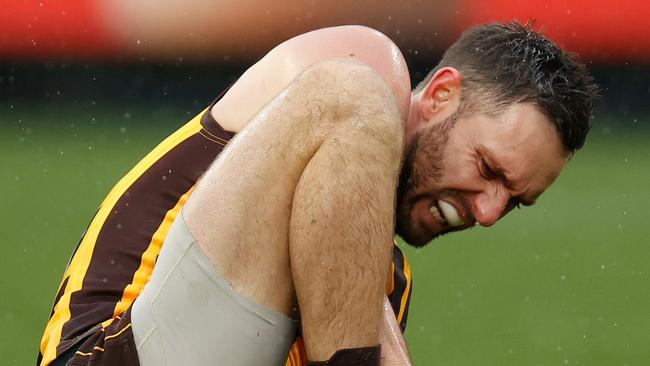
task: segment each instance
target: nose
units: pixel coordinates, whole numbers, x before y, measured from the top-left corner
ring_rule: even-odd
[[[476,195],[474,199],[474,211],[473,213],[478,223],[484,227],[489,227],[498,221],[507,212],[505,212],[510,196],[506,189],[500,187],[490,192],[482,192]]]

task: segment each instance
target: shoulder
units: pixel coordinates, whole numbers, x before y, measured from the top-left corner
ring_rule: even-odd
[[[313,73],[322,75],[340,66],[344,68],[357,66],[326,64],[330,60],[346,60],[363,64],[374,72],[390,91],[402,118],[406,120],[410,103],[411,85],[406,63],[398,47],[386,36],[380,32],[364,26],[348,25],[320,29],[296,36],[278,45],[247,70],[212,109],[211,114],[223,127],[230,131],[238,131],[246,125],[251,118],[277,95],[290,85],[307,70],[317,65]],[[370,87],[369,83],[357,85],[360,89]]]
[[[295,37],[279,45],[269,53],[270,62],[276,63],[272,60],[288,60],[285,70],[288,78],[293,78],[311,66],[331,59],[348,59],[360,62],[371,68],[381,77],[391,90],[400,109],[407,108],[411,90],[408,68],[401,52],[392,40],[382,33],[369,27],[357,25],[346,25],[315,30]]]

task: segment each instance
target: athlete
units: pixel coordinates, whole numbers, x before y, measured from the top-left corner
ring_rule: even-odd
[[[582,64],[526,25],[511,23],[476,26],[464,33],[422,83],[411,92],[408,70],[399,49],[382,33],[360,26],[333,27],[304,34],[280,44],[247,71],[208,108],[160,144],[115,186],[101,205],[67,266],[39,351],[40,365],[263,365],[347,365],[410,364],[400,331],[405,328],[411,285],[409,265],[392,241],[395,231],[411,244],[420,247],[439,235],[477,225],[490,226],[519,204],[531,205],[558,176],[572,154],[584,144],[597,90]]]

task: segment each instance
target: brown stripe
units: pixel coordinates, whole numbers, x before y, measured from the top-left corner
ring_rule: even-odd
[[[411,277],[411,288],[409,293],[407,299],[404,310],[402,319],[399,325],[400,325],[401,330],[403,334],[404,333],[406,329],[408,315],[409,311],[411,296],[413,292],[413,281]]]
[[[230,88],[233,85],[231,84],[216,98],[212,102],[209,106],[206,113],[204,113],[201,119],[201,124],[203,128],[207,133],[215,138],[220,141],[225,142],[229,141],[235,134],[235,133],[225,130],[213,117],[210,112],[212,108],[226,93]]]
[[[111,365],[130,366],[135,366],[139,365],[138,356],[131,329],[130,307],[121,319],[116,319],[112,322],[107,327],[97,331],[81,345],[67,365],[72,366],[107,366]]]
[[[222,150],[223,146],[208,139],[198,133],[183,141],[154,163],[142,176],[138,178],[120,198],[103,225],[96,242],[93,254],[81,289],[71,295],[70,307],[71,319],[63,326],[62,339],[66,339],[83,332],[96,324],[112,317],[115,304],[121,299],[125,286],[131,282],[134,273],[140,265],[140,257],[149,245],[153,234],[159,226],[168,210],[174,207],[179,197],[193,185]]]
[[[393,257],[394,271],[393,275],[394,281],[394,288],[392,293],[388,297],[390,303],[397,318],[400,311],[402,297],[407,286],[407,280],[404,271],[404,257],[400,249],[394,244],[393,253]],[[404,332],[406,321],[406,309],[400,326]]]
[[[63,282],[60,287],[60,288],[55,297],[54,304],[58,303],[58,302],[63,295],[67,286],[68,280],[69,280],[69,276],[66,276]],[[54,313],[54,305],[53,307],[50,316],[51,318]]]

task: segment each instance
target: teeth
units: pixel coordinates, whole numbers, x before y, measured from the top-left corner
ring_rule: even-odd
[[[436,221],[441,225],[446,223],[446,221],[442,216],[438,209],[435,205],[432,205],[429,210]]]
[[[442,200],[438,200],[438,204],[447,222],[452,226],[460,226],[464,224],[463,219],[459,215],[454,206]]]

